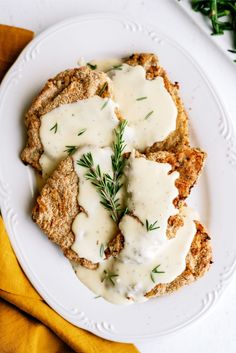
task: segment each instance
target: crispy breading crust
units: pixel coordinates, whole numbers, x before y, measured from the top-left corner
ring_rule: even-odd
[[[41,173],[41,168],[39,160],[43,152],[43,147],[40,139],[39,132],[41,121],[41,116],[49,112],[55,108],[63,104],[73,103],[74,102],[91,97],[99,93],[105,82],[109,83],[101,96],[111,96],[111,90],[110,81],[105,73],[91,70],[86,66],[85,67],[77,68],[64,71],[58,74],[55,78],[49,79],[43,89],[35,99],[25,116],[25,123],[28,137],[26,146],[21,154],[21,159],[25,164],[29,164]]]
[[[140,65],[144,67],[146,71],[146,78],[150,80],[154,79],[155,77],[160,76],[163,78],[166,88],[170,94],[177,108],[178,112],[176,123],[176,130],[171,133],[164,141],[155,143],[151,147],[146,150],[147,152],[168,151],[175,151],[191,144],[189,142],[188,119],[187,114],[184,107],[183,103],[179,95],[179,87],[178,83],[171,83],[164,69],[160,65],[157,57],[155,54],[147,53],[135,53],[125,60],[126,64],[133,66]]]
[[[49,238],[52,241],[59,245],[67,257],[71,260],[91,269],[97,268],[97,265],[83,258],[79,258],[78,254],[71,249],[71,247],[74,242],[75,236],[71,229],[73,221],[80,210],[78,203],[79,181],[78,177],[74,169],[73,158],[68,157],[59,164],[53,173],[52,176],[48,178],[46,183],[41,192],[41,194],[37,199],[36,204],[32,212],[32,218]]]

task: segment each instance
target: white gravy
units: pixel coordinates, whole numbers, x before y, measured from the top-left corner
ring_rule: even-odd
[[[40,159],[40,163],[43,173],[43,177],[48,176],[58,163],[61,160],[67,156],[66,146],[74,146],[78,147],[91,144],[100,147],[111,146],[113,141],[113,131],[119,122],[115,113],[116,104],[111,99],[95,96],[90,98],[78,101],[78,102],[62,105],[41,117],[40,137],[44,151]]]
[[[132,66],[124,64],[118,69],[108,72],[113,82],[114,99],[118,103],[121,113],[128,122],[128,125],[130,129],[130,135],[131,139],[130,144],[135,148],[142,151],[147,147],[152,145],[154,142],[163,141],[170,133],[176,129],[177,108],[171,96],[165,87],[164,82],[162,77],[158,77],[153,80],[147,80],[145,69],[141,66]]]

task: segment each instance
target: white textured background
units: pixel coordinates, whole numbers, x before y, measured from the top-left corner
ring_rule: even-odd
[[[196,14],[189,10],[189,0],[182,0],[178,2],[174,0],[0,0],[0,23],[28,28],[38,33],[55,23],[69,17],[87,13],[92,13],[100,11],[119,12],[147,21],[151,24],[155,24],[168,35],[173,37],[193,55],[213,84],[225,107],[236,126],[236,66],[225,50],[231,48],[229,35],[223,37],[211,38],[212,42],[206,41],[206,36],[209,36],[210,30],[200,14]],[[141,343],[137,345],[141,353],[225,353],[236,353],[236,275],[234,278],[215,308],[204,318],[190,327],[174,335],[145,343]],[[224,246],[223,239],[228,234],[222,234],[222,246]],[[186,13],[183,8],[187,9]]]

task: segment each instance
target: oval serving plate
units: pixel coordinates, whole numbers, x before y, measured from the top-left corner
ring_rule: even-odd
[[[2,212],[12,245],[20,263],[31,282],[48,304],[64,318],[75,325],[90,331],[100,336],[114,341],[131,342],[169,334],[194,322],[209,310],[220,296],[236,268],[236,247],[235,236],[232,231],[234,227],[234,201],[236,197],[236,189],[234,185],[236,178],[236,157],[235,140],[230,122],[213,89],[193,59],[176,42],[149,25],[143,25],[115,14],[98,14],[83,16],[67,20],[52,27],[38,36],[27,46],[6,76],[0,88],[0,195]],[[34,173],[30,167],[25,167],[18,156],[25,142],[23,119],[24,112],[45,81],[60,71],[77,65],[78,59],[82,56],[87,60],[111,57],[124,57],[136,51],[154,52],[159,56],[161,64],[167,71],[171,80],[180,82],[182,97],[190,117],[190,125],[193,145],[199,146],[209,154],[205,169],[198,184],[194,189],[188,203],[199,211],[201,218],[212,236],[214,263],[206,276],[195,283],[169,296],[153,299],[145,303],[126,306],[115,306],[100,298],[94,299],[95,295],[77,279],[69,263],[57,247],[48,240],[31,220],[30,214],[37,192]]]

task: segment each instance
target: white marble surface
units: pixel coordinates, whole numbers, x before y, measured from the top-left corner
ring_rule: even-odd
[[[194,56],[213,84],[236,127],[236,66],[225,52],[225,48],[231,48],[230,41],[230,36],[213,38],[206,44],[204,36],[211,31],[199,14],[189,12],[189,0],[178,1],[174,0],[57,0],[0,0],[0,23],[28,28],[38,33],[55,23],[69,17],[81,14],[101,11],[118,12],[133,16],[143,22],[147,22],[158,25],[161,30],[172,36]],[[145,343],[138,343],[137,346],[142,353],[197,353],[201,352],[208,353],[234,353],[236,349],[236,275],[220,300],[208,316],[186,329],[174,335]],[[222,247],[223,245],[223,237],[228,234],[222,234]],[[187,9],[187,14],[182,8]],[[194,24],[196,19],[198,24]],[[192,15],[189,18],[188,13]]]

